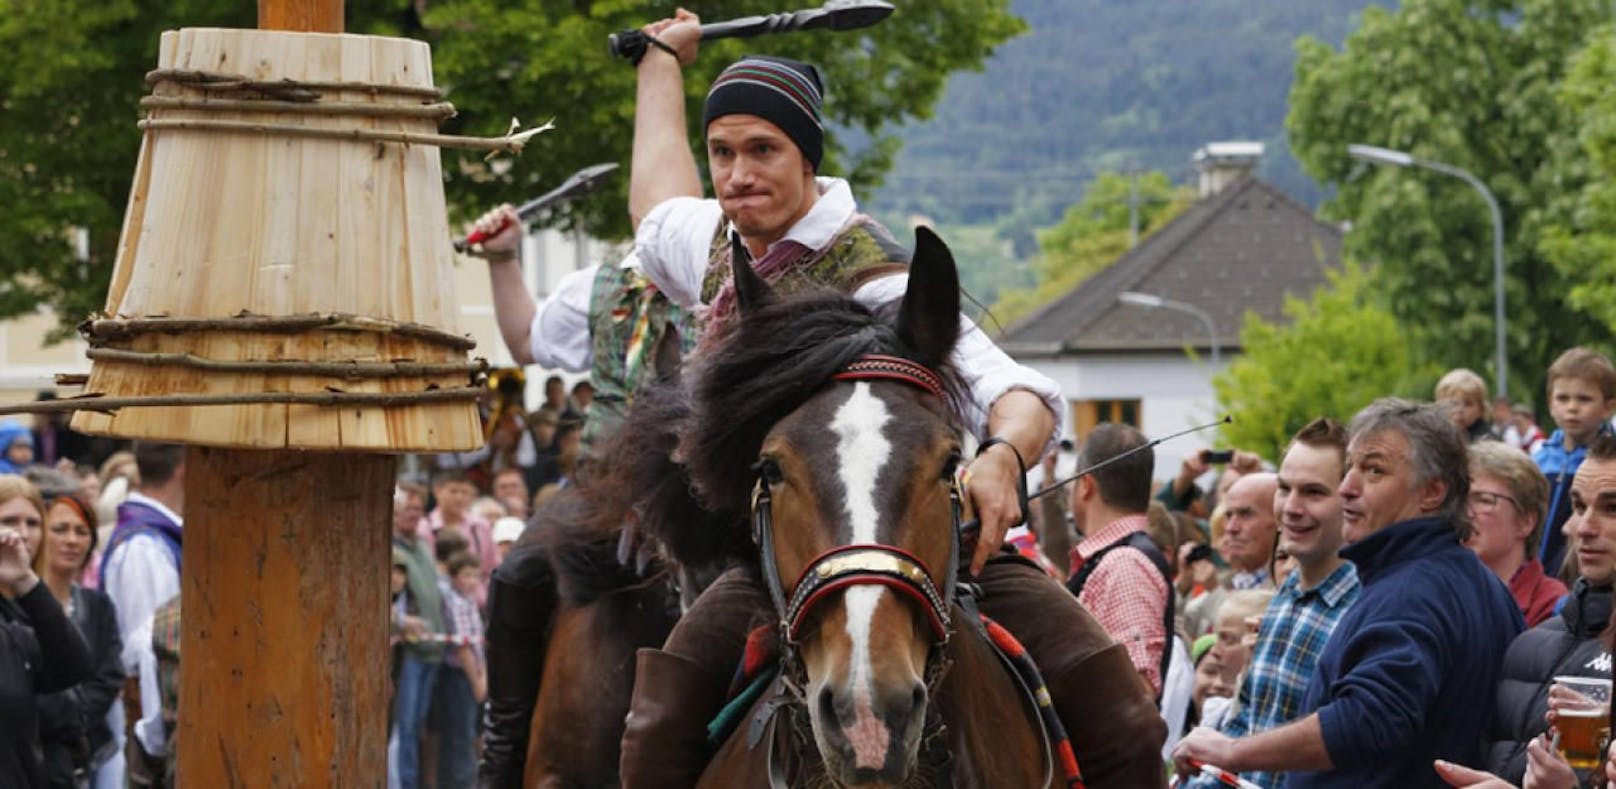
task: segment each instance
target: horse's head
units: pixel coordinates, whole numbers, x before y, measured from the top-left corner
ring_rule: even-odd
[[[818,348],[839,347],[843,358],[818,379],[798,380],[801,404],[774,422],[760,438],[753,509],[763,568],[781,614],[787,649],[793,650],[805,676],[804,695],[815,738],[830,777],[845,786],[899,785],[913,772],[926,715],[928,683],[948,632],[948,599],[956,553],[958,435],[937,370],[943,369],[959,330],[958,276],[950,253],[936,236],[921,228],[906,293],[894,324],[866,314],[867,325],[843,324],[836,340],[819,337]],[[735,266],[742,317],[740,342],[778,342],[792,327],[772,325],[769,337],[755,332],[752,317],[788,309],[744,263]]]

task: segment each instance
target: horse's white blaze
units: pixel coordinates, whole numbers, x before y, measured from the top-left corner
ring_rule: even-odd
[[[852,643],[849,678],[854,704],[854,722],[844,730],[854,752],[855,762],[860,767],[879,768],[885,761],[890,741],[890,733],[881,718],[875,714],[873,707],[871,644],[873,614],[887,590],[879,585],[861,585],[846,589],[843,597],[846,614],[846,631]]]
[[[830,425],[839,440],[837,451],[840,478],[843,486],[845,504],[854,543],[874,543],[877,537],[878,513],[875,496],[878,474],[889,459],[892,445],[883,435],[883,428],[891,419],[891,414],[884,402],[871,393],[869,383],[858,382],[852,395],[837,411]]]
[[[893,447],[882,432],[892,417],[885,403],[871,393],[869,384],[859,381],[849,399],[837,411],[829,426],[837,437],[838,472],[843,487],[846,512],[853,543],[876,543],[880,515],[875,501],[878,475],[888,461]],[[854,703],[854,722],[843,730],[854,752],[856,765],[878,769],[884,763],[891,737],[886,725],[873,709],[872,618],[886,590],[879,585],[860,585],[845,590],[843,597],[846,614],[846,630],[852,645],[848,680]]]

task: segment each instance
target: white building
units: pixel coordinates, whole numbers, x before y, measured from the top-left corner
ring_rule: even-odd
[[[1201,199],[1132,250],[1073,289],[1006,328],[999,341],[1009,354],[1055,379],[1070,403],[1069,430],[1079,439],[1099,421],[1132,423],[1150,437],[1160,437],[1220,418],[1211,379],[1221,368],[1211,363],[1214,336],[1224,366],[1239,352],[1239,331],[1248,309],[1269,321],[1280,321],[1286,296],[1305,298],[1326,282],[1325,270],[1339,266],[1343,234],[1337,227],[1318,221],[1306,207],[1250,173],[1263,151],[1259,143],[1217,143],[1196,153]],[[1210,431],[1157,447],[1155,477],[1172,478],[1185,455],[1216,443],[1217,436]],[[1153,308],[1122,302],[1123,293],[1145,294],[1168,302]]]

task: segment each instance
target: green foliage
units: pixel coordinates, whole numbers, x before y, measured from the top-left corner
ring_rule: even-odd
[[[1153,172],[1137,175],[1137,197],[1132,196],[1135,176],[1104,172],[1086,188],[1083,200],[1069,207],[1059,223],[1038,233],[1040,250],[1031,263],[1037,283],[1032,287],[1002,290],[993,311],[998,320],[1008,323],[1068,291],[1127,252],[1130,244],[1130,202],[1137,198],[1140,240],[1182,213],[1194,201],[1192,190],[1175,187],[1165,173]]]
[[[1220,402],[1234,420],[1220,429],[1227,444],[1253,451],[1275,461],[1289,437],[1315,417],[1330,416],[1344,420],[1378,397],[1399,393],[1427,400],[1438,369],[1417,362],[1398,320],[1373,300],[1374,280],[1369,270],[1349,261],[1338,271],[1327,271],[1330,281],[1307,300],[1291,297],[1284,306],[1285,326],[1269,323],[1248,311],[1239,339],[1243,352],[1213,382]]]
[[[1006,234],[1026,257],[1036,246],[1032,230],[1052,224],[1098,173],[1128,169],[1160,169],[1185,182],[1192,152],[1211,140],[1254,139],[1268,144],[1259,175],[1307,203],[1315,203],[1320,194],[1289,153],[1282,128],[1298,36],[1307,33],[1337,44],[1355,24],[1355,18],[1372,0],[1015,0],[1012,9],[1029,23],[1031,32],[1004,45],[981,74],[954,74],[934,120],[910,128],[886,186],[869,202],[894,211],[923,213],[945,224],[1007,221]]]
[[[48,304],[68,326],[101,307],[140,142],[135,124],[144,73],[155,66],[159,32],[184,26],[254,27],[255,5],[237,0],[0,0],[0,146],[0,312],[0,319]],[[628,162],[632,130],[635,70],[606,53],[606,35],[668,14],[670,4],[645,0],[348,0],[348,31],[422,38],[433,44],[435,80],[460,112],[443,130],[462,134],[503,134],[513,116],[531,124],[554,118],[557,130],[538,137],[509,168],[491,166],[476,155],[446,152],[444,169],[451,210],[461,219],[501,200],[518,201],[540,193],[583,166],[604,161]],[[742,52],[764,52],[806,59],[823,67],[828,88],[827,119],[832,128],[824,170],[849,176],[857,189],[874,186],[890,166],[898,144],[893,128],[929,115],[951,71],[980,67],[993,48],[1026,28],[1008,9],[1008,0],[909,0],[885,23],[858,34],[815,33],[712,43],[688,72],[686,87],[692,119],[713,76]],[[619,177],[611,187],[551,219],[612,238],[627,234],[626,177]],[[693,8],[710,21],[781,10],[765,0],[712,0]],[[90,258],[82,263],[74,258],[69,229],[88,228]],[[850,154],[841,137],[859,137],[859,151]],[[698,122],[691,121],[692,145],[699,144]]]
[[[1585,312],[1608,328],[1616,328],[1616,46],[1615,31],[1606,26],[1592,33],[1586,48],[1575,57],[1562,87],[1560,98],[1576,119],[1577,140],[1594,176],[1586,179],[1570,210],[1544,231],[1542,250],[1565,277],[1575,282],[1566,299],[1572,308]]]
[[[1567,59],[1610,9],[1604,0],[1406,0],[1396,12],[1371,7],[1339,52],[1314,38],[1301,40],[1287,126],[1295,152],[1312,175],[1337,187],[1337,194],[1322,210],[1327,217],[1355,222],[1346,244],[1349,256],[1377,263],[1377,288],[1424,361],[1493,372],[1493,275],[1490,219],[1482,199],[1462,180],[1430,171],[1358,164],[1345,154],[1349,142],[1380,145],[1466,169],[1486,183],[1500,202],[1506,228],[1507,342],[1513,397],[1540,393],[1546,366],[1560,350],[1575,344],[1608,342],[1612,331],[1564,300],[1580,277],[1574,269],[1553,266],[1540,247],[1546,228],[1555,224],[1588,178],[1576,144],[1576,117],[1555,98]]]

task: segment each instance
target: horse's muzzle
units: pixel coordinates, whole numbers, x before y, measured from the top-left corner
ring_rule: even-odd
[[[876,690],[868,695],[826,684],[814,697],[812,714],[822,756],[831,776],[845,787],[895,786],[903,783],[913,770],[926,715],[927,691],[923,683],[915,682],[911,687]]]

